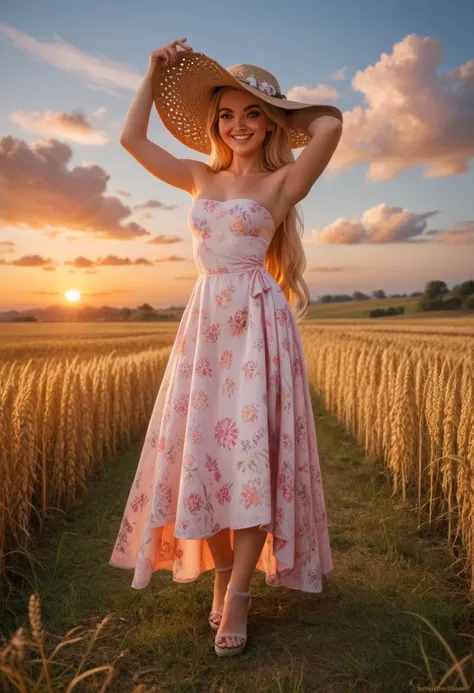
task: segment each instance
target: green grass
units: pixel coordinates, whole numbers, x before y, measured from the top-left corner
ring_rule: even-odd
[[[369,318],[369,312],[373,310],[383,308],[404,306],[405,310],[404,317],[416,315],[416,307],[419,302],[421,297],[399,297],[397,298],[373,299],[354,301],[349,301],[337,303],[313,304],[309,306],[306,319],[318,319],[341,318],[345,319],[360,318]],[[377,318],[377,320],[393,319],[397,315],[390,318]]]
[[[411,611],[427,619],[446,639],[458,659],[472,651],[472,640],[460,633],[474,634],[474,618],[467,599],[467,585],[456,574],[455,558],[435,532],[417,528],[417,513],[391,497],[391,489],[380,464],[367,458],[341,426],[313,399],[335,570],[327,575],[323,593],[317,595],[267,586],[261,571],[253,577],[248,646],[244,655],[228,661],[217,658],[213,649],[213,634],[207,623],[212,591],[213,572],[204,573],[194,584],[174,584],[170,572],[156,571],[148,588],[134,591],[130,586],[133,572],[111,567],[108,562],[140,452],[139,446],[116,459],[102,475],[88,480],[88,490],[46,541],[34,548],[28,586],[7,601],[2,616],[4,634],[26,623],[28,595],[34,590],[40,595],[45,630],[58,636],[79,624],[96,624],[107,614],[113,616],[101,633],[87,663],[89,667],[112,662],[122,650],[129,649],[116,665],[116,674],[108,690],[127,693],[140,683],[146,684],[146,691],[238,693],[296,693],[401,692],[418,690],[408,682],[418,676],[419,686],[429,684],[420,646],[420,638],[437,681],[450,664],[448,655],[426,623]],[[461,685],[452,678],[446,684]]]

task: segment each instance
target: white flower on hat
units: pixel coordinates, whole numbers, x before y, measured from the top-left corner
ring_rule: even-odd
[[[276,90],[274,86],[270,84],[265,81],[262,81],[257,88],[269,96],[273,96],[276,94]]]
[[[269,96],[284,99],[288,98],[284,95],[279,93],[274,85],[270,84],[264,80],[260,80],[253,75],[244,78],[242,75],[236,74],[234,76],[239,80],[264,93]]]
[[[259,88],[258,86],[257,79],[253,76],[248,76],[245,81],[251,86],[255,88]]]
[[[274,96],[276,93],[276,88],[272,85],[263,80],[259,80],[254,76],[250,76],[245,79],[246,83],[264,93],[269,96]]]

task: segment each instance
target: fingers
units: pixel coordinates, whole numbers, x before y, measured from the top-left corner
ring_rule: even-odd
[[[178,49],[180,47],[184,50],[192,51],[192,47],[187,44],[178,40],[172,42],[169,47],[169,57],[167,61],[167,66],[171,66],[176,60]],[[181,52],[183,51],[178,51]]]
[[[171,50],[168,48],[163,48],[162,51],[164,55],[164,61],[166,65],[170,65],[169,64],[172,58]]]
[[[157,51],[153,51],[151,55],[155,58],[162,57],[165,65],[169,68],[176,60],[177,53],[178,51],[178,47],[182,49],[180,52],[184,50],[191,51],[194,49],[186,43],[187,39],[187,36],[182,39],[175,39],[169,44],[163,47]]]

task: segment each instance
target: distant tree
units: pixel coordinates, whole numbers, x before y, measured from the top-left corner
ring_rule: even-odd
[[[120,309],[120,315],[123,320],[129,320],[132,314],[132,310],[130,308],[124,307]]]
[[[353,291],[352,297],[354,301],[368,300],[369,298],[369,296],[359,291],[355,291],[354,293]]]
[[[460,307],[464,310],[474,310],[474,293],[473,293],[466,298]]]
[[[443,302],[443,310],[459,310],[463,302],[463,298],[460,296],[448,296]]]
[[[474,280],[468,280],[453,287],[451,291],[451,296],[456,297],[463,299],[467,298],[469,296],[474,294]]]
[[[145,312],[151,312],[154,310],[152,306],[149,304],[145,303],[138,307],[138,310]]]
[[[435,311],[442,310],[444,305],[443,299],[441,297],[437,298],[428,298],[423,295],[417,305],[417,310],[422,311]]]
[[[445,282],[438,280],[433,280],[426,285],[425,290],[423,296],[427,299],[437,299],[447,295],[450,292]]]
[[[381,299],[386,298],[386,295],[384,290],[382,289],[377,289],[379,290],[374,290],[372,293],[373,298],[376,299]]]
[[[444,306],[444,297],[449,294],[449,290],[445,282],[438,280],[434,280],[427,283],[425,287],[425,290],[417,306],[417,309],[423,312],[443,310]]]

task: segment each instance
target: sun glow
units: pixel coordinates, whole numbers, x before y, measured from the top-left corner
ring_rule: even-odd
[[[75,289],[71,289],[67,291],[66,291],[64,295],[67,300],[72,303],[76,303],[80,301],[81,295],[79,291]]]

